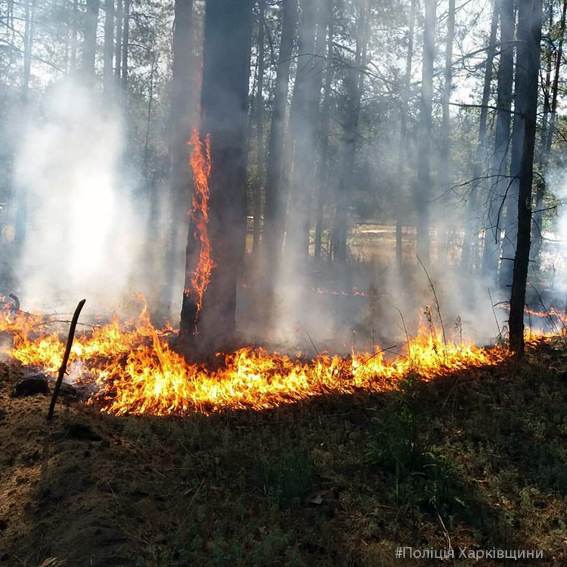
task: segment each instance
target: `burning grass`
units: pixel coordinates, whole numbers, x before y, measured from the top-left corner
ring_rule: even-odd
[[[172,333],[172,328],[157,329],[152,325],[145,306],[137,321],[122,323],[117,319],[77,335],[71,354],[69,371],[82,385],[91,387],[94,392],[89,402],[98,406],[104,411],[118,415],[180,415],[196,412],[209,414],[225,410],[245,409],[262,410],[328,394],[376,393],[395,389],[398,383],[413,372],[428,380],[454,371],[497,365],[509,356],[503,347],[479,348],[460,340],[444,340],[442,333],[431,324],[421,327],[416,337],[409,338],[398,355],[389,357],[378,348],[372,353],[353,353],[349,356],[321,354],[312,360],[272,353],[260,348],[243,348],[233,353],[217,354],[218,365],[192,364],[168,346],[166,337]],[[64,350],[64,340],[58,333],[49,331],[49,321],[37,315],[18,314],[14,316],[6,313],[0,324],[0,330],[13,336],[10,356],[24,365],[34,367],[53,375],[60,366]]]

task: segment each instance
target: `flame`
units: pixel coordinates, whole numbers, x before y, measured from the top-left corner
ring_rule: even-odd
[[[122,323],[117,317],[105,324],[77,334],[71,353],[69,368],[70,374],[80,374],[80,383],[95,390],[89,401],[107,412],[117,414],[183,415],[193,412],[210,413],[233,409],[248,409],[261,410],[329,394],[351,394],[357,392],[379,392],[394,389],[399,381],[412,372],[417,372],[427,380],[455,371],[498,364],[510,355],[503,347],[481,348],[458,341],[444,342],[442,334],[430,325],[422,327],[416,337],[409,339],[402,352],[390,360],[378,348],[372,353],[353,353],[348,357],[323,354],[309,361],[259,349],[245,348],[226,354],[219,354],[220,365],[191,364],[169,348],[165,337],[172,332],[172,328],[158,329],[151,325],[145,306],[138,320]],[[62,361],[65,337],[48,331],[48,321],[40,316],[20,314],[15,317],[5,313],[0,318],[0,331],[12,335],[11,357],[25,365],[34,366],[49,374],[55,375]]]
[[[194,190],[192,196],[192,207],[190,213],[194,226],[194,237],[200,244],[199,257],[190,281],[191,287],[185,290],[185,294],[190,295],[193,291],[196,296],[195,301],[196,305],[195,324],[202,308],[203,295],[210,282],[215,263],[212,259],[212,249],[208,233],[209,216],[208,209],[209,195],[210,197],[208,182],[211,170],[210,138],[208,134],[204,145],[201,141],[198,130],[194,128],[188,145],[193,146],[193,150],[190,157],[190,164],[193,172],[194,182]]]

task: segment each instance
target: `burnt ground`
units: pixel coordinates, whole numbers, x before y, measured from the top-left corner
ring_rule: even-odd
[[[0,365],[0,566],[175,566],[179,565],[248,566],[349,566],[438,565],[439,560],[395,559],[396,547],[448,549],[543,549],[544,559],[514,561],[515,565],[566,565],[567,557],[567,348],[563,339],[539,347],[520,365],[509,363],[493,368],[457,373],[428,384],[411,375],[399,391],[377,396],[332,397],[264,412],[235,412],[212,416],[192,415],[184,418],[112,417],[65,394],[58,404],[53,422],[46,423],[49,393],[10,397],[23,371],[14,364]],[[502,565],[503,560],[459,560],[456,565]]]

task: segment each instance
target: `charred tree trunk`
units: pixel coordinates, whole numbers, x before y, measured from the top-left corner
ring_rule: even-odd
[[[398,178],[403,187],[407,179],[406,173],[406,162],[408,154],[408,149],[407,145],[408,141],[407,129],[408,117],[408,104],[410,93],[411,80],[414,50],[415,23],[417,6],[417,0],[411,0],[409,22],[408,47],[403,90],[401,96],[400,128],[398,172]],[[402,264],[403,242],[402,243],[403,234],[402,203],[404,199],[400,194],[396,202],[396,259],[399,266]]]
[[[286,110],[290,76],[290,67],[294,41],[297,16],[297,0],[283,0],[282,31],[275,88],[270,134],[269,138],[266,180],[266,194],[264,230],[266,257],[270,265],[268,273],[274,274],[276,264],[281,255],[284,233],[284,213],[282,209],[283,203],[281,185],[282,168],[284,152],[285,122]]]
[[[329,140],[331,121],[331,89],[334,76],[333,60],[334,14],[333,16],[334,0],[326,0],[327,16],[327,64],[322,107],[321,112],[319,140],[320,140],[320,151],[317,196],[317,201],[315,235],[314,254],[315,258],[320,258],[322,250],[323,223],[324,219],[324,208],[329,192],[329,184],[330,178],[328,166]]]
[[[114,86],[113,75],[114,41],[114,0],[105,0],[104,52],[104,81],[103,85],[104,89],[104,97],[107,102],[111,100]]]
[[[488,115],[488,111],[493,73],[493,62],[495,53],[500,4],[501,0],[494,0],[490,36],[485,70],[478,139],[473,170],[473,178],[467,207],[469,215],[465,227],[465,234],[461,264],[465,269],[476,267],[478,260],[479,213],[478,208],[478,194],[483,167],[486,157],[486,138]]]
[[[176,0],[175,5],[173,40],[172,45],[173,58],[171,104],[169,122],[170,193],[169,198],[170,211],[169,222],[169,242],[165,260],[165,279],[167,287],[166,302],[170,305],[173,299],[175,277],[177,264],[186,241],[186,233],[188,229],[188,219],[187,212],[190,208],[190,191],[192,180],[187,143],[190,139],[192,126],[196,126],[195,106],[193,102],[194,94],[191,89],[196,74],[193,59],[193,0]]]
[[[96,37],[98,20],[99,0],[87,0],[87,10],[85,15],[84,26],[83,62],[83,71],[86,77],[94,78],[95,73]]]
[[[262,191],[264,183],[264,146],[263,142],[264,134],[264,92],[265,54],[265,0],[258,0],[258,72],[255,115],[256,137],[256,173],[257,177],[254,184],[253,206],[254,214],[253,251],[257,252],[259,247],[261,227],[262,211]]]
[[[511,295],[509,327],[510,333],[510,347],[519,355],[523,354],[524,347],[524,310],[530,252],[532,188],[538,97],[542,16],[542,0],[520,0],[518,19],[518,40],[519,38],[517,72],[523,87],[517,91],[517,97],[523,99],[521,106],[524,113],[524,134],[519,181],[517,240]]]
[[[553,83],[551,84],[552,53],[549,54],[548,62],[549,66],[548,77],[548,92],[546,96],[546,106],[544,114],[544,127],[542,131],[542,137],[540,153],[540,163],[541,175],[537,185],[532,231],[533,237],[533,249],[532,256],[535,267],[539,270],[541,248],[543,241],[543,218],[544,198],[546,190],[546,181],[545,177],[548,171],[556,119],[560,73],[562,64],[564,39],[566,28],[567,0],[564,0],[558,34],[559,39],[555,59],[555,65]]]
[[[513,79],[514,75],[514,0],[500,0],[500,58],[498,74],[496,128],[492,169],[492,178],[484,240],[482,274],[491,281],[497,280],[500,251],[500,227],[501,223],[500,214],[509,183],[507,175],[510,140]]]
[[[422,82],[418,142],[417,182],[415,192],[417,215],[417,254],[426,265],[430,260],[430,236],[429,232],[430,224],[429,204],[432,192],[431,167],[432,113],[433,79],[435,52],[436,0],[425,0],[424,52],[423,57]]]
[[[201,133],[210,135],[212,169],[209,181],[210,192],[208,233],[212,249],[212,259],[215,265],[208,288],[204,292],[202,309],[197,333],[195,322],[196,305],[193,294],[184,293],[181,317],[181,333],[184,338],[192,338],[197,349],[208,353],[235,347],[237,279],[244,258],[246,229],[246,140],[248,84],[250,61],[251,19],[251,0],[207,0],[204,32],[203,77],[201,98],[202,116]],[[186,289],[190,287],[191,274],[194,267],[193,259],[199,254],[199,244],[190,229],[188,237]]]

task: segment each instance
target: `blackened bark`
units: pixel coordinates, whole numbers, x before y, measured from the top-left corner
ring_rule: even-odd
[[[520,355],[524,352],[524,310],[530,252],[532,187],[538,99],[542,13],[542,0],[519,0],[518,37],[519,41],[517,70],[522,69],[520,79],[527,81],[518,95],[526,98],[521,104],[525,114],[523,147],[519,181],[517,237],[511,298],[509,324],[511,349]]]
[[[235,347],[237,280],[244,256],[246,229],[246,140],[248,84],[250,61],[251,17],[251,0],[207,0],[205,20],[201,104],[202,118],[201,133],[210,135],[212,168],[209,184],[210,191],[208,232],[212,248],[212,258],[215,264],[210,283],[204,294],[197,335],[191,315],[195,312],[194,296],[184,294],[181,316],[181,333],[186,338],[193,337],[194,344],[202,353]],[[189,230],[188,259],[198,250],[198,244]],[[193,267],[188,265],[186,272],[189,278]]]

